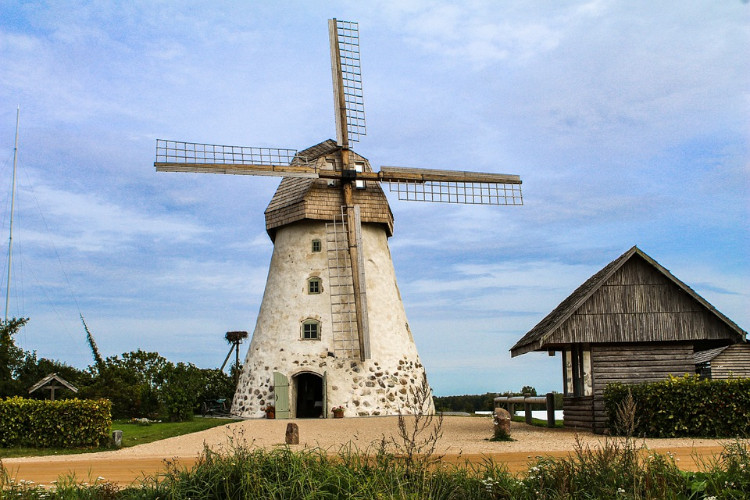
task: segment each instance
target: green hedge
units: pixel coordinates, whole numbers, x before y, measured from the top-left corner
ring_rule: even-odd
[[[680,378],[672,377],[662,382],[631,385],[618,383],[608,384],[604,393],[605,405],[609,420],[609,430],[614,431],[617,427],[617,408],[625,399],[630,390],[635,404],[635,414],[636,422],[634,434],[638,436],[657,437],[750,437],[750,378],[740,378],[724,380],[702,380],[692,374]]]
[[[111,426],[111,403],[107,400],[84,400],[74,399],[54,401],[34,400],[15,397],[0,401],[0,447],[11,447],[16,446],[70,448],[103,446],[108,443]]]

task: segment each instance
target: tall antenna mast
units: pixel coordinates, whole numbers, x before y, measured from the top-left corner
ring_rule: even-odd
[[[12,178],[10,215],[9,234],[8,257],[8,270],[5,308],[4,321],[7,325],[8,319],[9,301],[10,297],[12,253],[12,244],[13,222],[14,206],[16,186],[17,153],[18,147],[19,124],[20,114],[20,104],[17,108],[17,114],[15,135],[13,167]]]

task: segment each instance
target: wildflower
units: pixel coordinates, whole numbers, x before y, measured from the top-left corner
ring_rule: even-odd
[[[624,489],[620,487],[617,489],[617,493],[620,494],[625,494],[625,489]]]

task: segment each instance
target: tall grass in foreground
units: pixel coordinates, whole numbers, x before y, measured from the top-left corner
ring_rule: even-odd
[[[480,464],[448,465],[416,460],[407,466],[403,458],[392,453],[385,441],[362,452],[347,444],[334,454],[319,449],[294,452],[287,448],[264,450],[235,442],[225,451],[204,450],[200,459],[189,471],[167,462],[163,476],[143,480],[139,486],[120,490],[113,485],[99,480],[84,486],[67,477],[52,489],[14,482],[4,470],[0,477],[0,495],[4,498],[35,499],[49,498],[74,499],[434,499],[750,499],[750,455],[747,444],[739,441],[727,445],[719,458],[704,462],[701,473],[680,472],[672,456],[650,453],[629,440],[608,442],[601,449],[590,449],[579,444],[567,459],[537,458],[525,474],[513,475],[502,465],[488,460]]]

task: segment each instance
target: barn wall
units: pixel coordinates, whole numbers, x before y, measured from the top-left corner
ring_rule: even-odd
[[[565,428],[570,428],[593,431],[593,406],[594,396],[585,396],[583,397],[563,397],[563,420]]]
[[[691,344],[653,344],[611,345],[591,345],[592,367],[594,388],[593,409],[593,430],[598,433],[603,432],[607,426],[607,416],[605,411],[603,394],[608,383],[617,382],[631,384],[662,381],[670,375],[677,376],[694,373],[693,348]]]
[[[711,368],[711,378],[716,379],[726,379],[731,377],[742,378],[750,378],[750,344],[736,344],[729,347],[723,351],[710,362]]]

